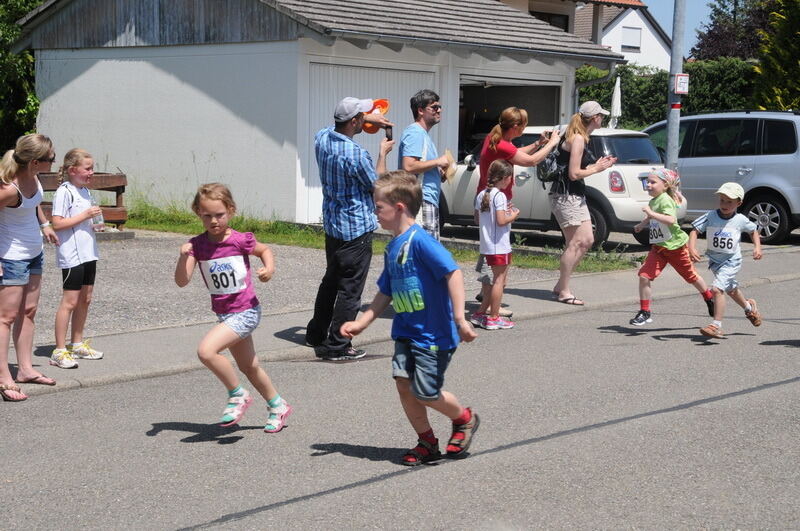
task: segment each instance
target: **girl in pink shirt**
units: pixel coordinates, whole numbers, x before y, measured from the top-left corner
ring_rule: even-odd
[[[272,252],[267,245],[257,241],[252,233],[240,233],[227,226],[237,209],[228,186],[218,183],[200,185],[191,207],[201,220],[206,231],[182,245],[175,273],[176,284],[181,287],[188,285],[197,264],[212,300],[212,309],[217,315],[219,324],[212,328],[200,342],[197,352],[201,362],[214,373],[228,390],[229,399],[220,422],[223,427],[237,424],[253,400],[248,391],[240,386],[238,377],[230,361],[220,353],[226,349],[230,351],[239,368],[267,402],[269,416],[263,431],[274,433],[281,431],[292,408],[281,398],[267,374],[258,364],[251,334],[260,323],[261,309],[253,288],[249,255],[258,256],[264,265],[255,272],[261,282],[269,281],[275,270]]]

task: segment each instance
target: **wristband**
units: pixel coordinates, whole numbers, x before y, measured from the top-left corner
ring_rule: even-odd
[[[51,226],[51,222],[45,222],[47,223],[42,223],[40,224],[40,228],[46,228],[50,226]]]

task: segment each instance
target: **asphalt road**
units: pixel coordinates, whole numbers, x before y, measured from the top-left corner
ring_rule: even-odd
[[[0,449],[5,469],[0,480],[0,526],[4,529],[142,529],[211,528],[234,529],[483,529],[578,528],[800,528],[800,370],[797,289],[791,282],[752,287],[746,295],[757,298],[766,322],[755,329],[731,306],[724,324],[727,339],[706,341],[696,331],[709,321],[698,295],[653,302],[654,324],[642,329],[627,325],[636,308],[612,308],[520,322],[515,330],[482,333],[476,342],[458,349],[446,384],[483,418],[470,458],[410,469],[397,464],[397,458],[416,439],[404,419],[390,377],[391,342],[373,345],[369,359],[350,363],[303,361],[266,363],[279,391],[296,408],[287,428],[278,435],[260,431],[267,411],[262,403],[254,404],[237,430],[214,427],[225,401],[222,387],[207,370],[51,394],[0,410]],[[436,416],[433,423],[440,437],[448,437],[447,421]]]

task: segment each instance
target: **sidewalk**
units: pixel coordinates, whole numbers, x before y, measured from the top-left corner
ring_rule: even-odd
[[[186,326],[169,327],[97,337],[93,345],[106,353],[106,358],[99,361],[81,360],[79,370],[63,370],[48,366],[49,348],[41,347],[35,350],[34,364],[46,374],[57,379],[58,386],[23,385],[23,391],[31,396],[105,384],[179,373],[204,368],[195,355],[196,345],[211,325],[204,323]],[[638,308],[637,276],[634,270],[617,272],[590,274],[575,276],[571,286],[575,294],[588,303],[583,307],[565,305],[552,300],[550,293],[555,280],[529,280],[516,283],[512,281],[507,287],[503,302],[513,309],[518,326],[529,326],[532,319],[580,311],[593,310],[628,305],[632,318]],[[305,326],[312,314],[312,308],[274,314],[266,313],[253,337],[259,357],[262,361],[315,360],[313,350],[303,345]],[[800,271],[797,266],[800,248],[768,248],[762,260],[756,263],[746,253],[740,281],[742,287],[800,279]],[[669,268],[654,284],[654,300],[693,295],[697,292]],[[353,342],[359,347],[389,340],[391,316],[388,312]],[[475,309],[474,295],[478,292],[479,286],[473,275],[465,271],[467,279],[467,310]],[[390,347],[367,348],[368,356],[390,354]],[[707,281],[712,278],[704,261],[697,267]],[[479,330],[479,335],[493,333]]]

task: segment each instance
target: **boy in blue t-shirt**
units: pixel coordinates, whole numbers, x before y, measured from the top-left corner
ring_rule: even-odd
[[[428,419],[427,406],[452,419],[452,434],[446,449],[448,458],[464,458],[479,424],[479,417],[469,408],[463,407],[452,393],[442,390],[445,371],[460,340],[470,342],[478,336],[465,318],[463,276],[450,253],[414,221],[422,200],[420,186],[415,176],[401,170],[382,175],[375,183],[374,196],[378,221],[383,228],[391,231],[395,236],[386,247],[384,269],[378,280],[379,291],[370,306],[357,320],[344,323],[340,330],[343,336],[351,338],[366,329],[391,303],[395,311],[391,335],[395,342],[395,351],[392,361],[393,375],[403,408],[419,439],[417,446],[407,451],[401,461],[403,465],[414,466],[438,460],[442,455]]]
[[[762,256],[759,232],[756,225],[741,213],[737,213],[737,209],[742,203],[745,191],[739,184],[732,182],[723,184],[715,193],[719,195],[719,209],[708,212],[693,222],[688,244],[690,258],[696,262],[700,260],[700,256],[696,249],[696,243],[699,232],[706,232],[707,248],[706,254],[709,260],[709,268],[714,274],[713,288],[715,308],[713,322],[700,330],[702,335],[720,339],[724,337],[721,324],[725,308],[725,291],[744,309],[746,318],[755,326],[761,326],[761,317],[754,299],[746,299],[738,286],[736,275],[741,270],[742,258],[740,247],[741,232],[749,232],[754,245],[753,254],[754,260],[760,260]]]

